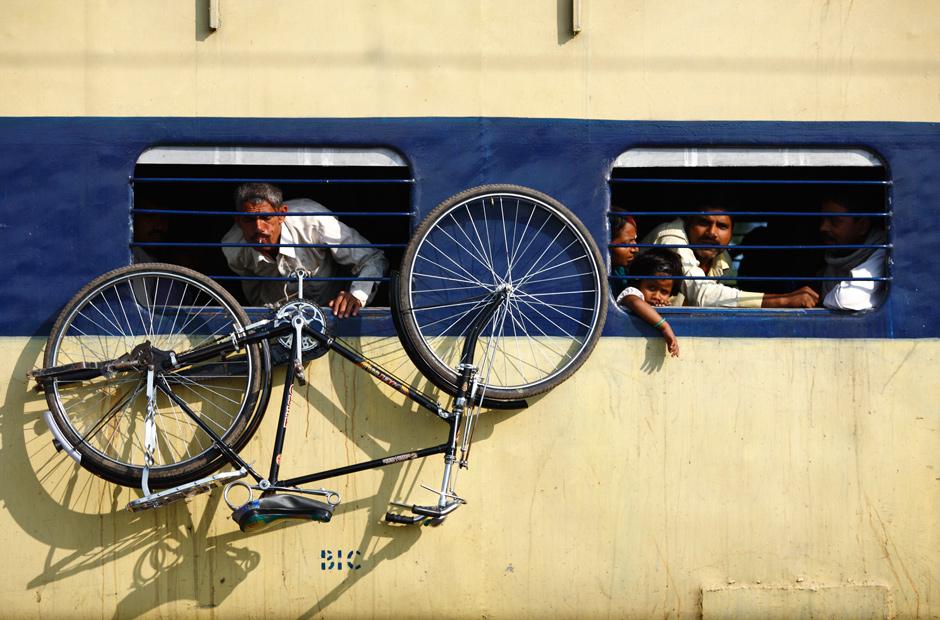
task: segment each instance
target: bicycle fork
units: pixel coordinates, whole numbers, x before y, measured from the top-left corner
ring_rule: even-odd
[[[476,387],[476,367],[472,365],[461,365],[458,394],[449,424],[449,431],[447,447],[444,457],[444,469],[439,496],[438,506],[442,511],[447,507],[449,499],[465,503],[456,496],[453,486],[453,469],[457,461],[457,439],[461,422],[465,415],[468,402],[472,402]],[[460,465],[464,466],[465,461],[461,458]],[[469,393],[469,398],[463,394]]]
[[[408,509],[417,516],[413,517],[386,513],[386,521],[401,523],[416,523],[426,517],[432,518],[426,524],[439,525],[447,515],[465,502],[454,493],[454,466],[457,462],[458,438],[461,422],[465,420],[461,450],[460,467],[466,467],[472,423],[472,419],[476,414],[473,408],[480,407],[478,389],[478,367],[473,363],[477,342],[484,328],[494,317],[505,300],[508,292],[500,287],[481,309],[474,321],[465,340],[458,369],[457,388],[453,412],[447,420],[450,426],[444,457],[444,470],[440,491],[422,485],[422,487],[438,495],[438,503],[436,508],[394,503],[393,505]]]

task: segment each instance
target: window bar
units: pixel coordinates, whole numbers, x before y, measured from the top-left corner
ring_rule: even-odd
[[[333,212],[288,212],[266,211],[264,212],[253,212],[252,216],[309,216],[324,217],[328,216],[341,217],[413,217],[416,213],[412,211],[405,211]],[[131,213],[138,213],[172,215],[188,215],[239,216],[245,214],[240,211],[171,210],[167,209],[141,209],[133,208]]]
[[[741,184],[768,185],[872,185],[889,186],[893,184],[891,180],[842,180],[818,179],[812,180],[790,179],[712,179],[690,178],[610,178],[608,182],[619,184]]]
[[[607,212],[608,217],[641,216],[694,216],[706,214],[710,216],[721,216],[740,217],[744,216],[757,217],[823,217],[830,216],[834,214],[820,211],[790,212],[756,211],[704,211],[700,210],[688,211],[612,211]],[[891,217],[894,212],[888,211],[886,212],[854,212],[838,213],[839,216],[868,217]]]
[[[288,276],[251,276],[229,275],[208,275],[207,277],[216,280],[234,280],[273,281],[279,281],[296,282],[297,278]],[[325,277],[310,276],[304,278],[304,280],[317,281],[335,281],[339,282],[364,281],[385,282],[390,281],[390,277],[386,276],[378,277],[335,277],[337,276]]]
[[[414,184],[414,179],[325,179],[321,178],[315,179],[283,179],[239,177],[207,177],[203,178],[185,177],[129,177],[130,184],[145,183],[245,183],[255,182],[277,184]]]
[[[888,281],[894,280],[891,276],[873,277],[847,277],[803,276],[799,275],[785,276],[676,276],[652,275],[648,276],[634,275],[618,276],[609,274],[608,279],[618,280],[641,279],[693,280],[722,281],[768,281],[772,280],[781,281],[797,280],[804,281]]]
[[[235,247],[248,247],[252,248],[275,247],[316,248],[405,248],[407,244],[399,243],[337,244],[315,243],[288,243],[268,244],[243,242],[239,243],[207,242],[130,242],[131,247],[201,247],[212,248]]]
[[[742,250],[779,250],[802,249],[827,249],[831,250],[852,249],[892,249],[894,244],[870,244],[812,245],[808,244],[798,245],[737,245],[721,246],[725,251]],[[634,244],[608,244],[608,248],[628,248],[632,247],[643,248],[654,248],[679,249],[683,248],[696,249],[713,249],[717,247],[713,244],[659,244],[638,243]]]

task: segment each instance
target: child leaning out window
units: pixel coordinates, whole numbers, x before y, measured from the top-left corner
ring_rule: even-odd
[[[676,253],[664,248],[653,248],[635,258],[629,268],[627,286],[618,296],[616,301],[651,325],[660,330],[666,343],[667,349],[673,357],[678,357],[679,353],[678,341],[670,326],[654,307],[669,305],[670,297],[678,291],[681,281],[673,278],[682,274],[680,259]],[[637,276],[655,276],[641,278]]]

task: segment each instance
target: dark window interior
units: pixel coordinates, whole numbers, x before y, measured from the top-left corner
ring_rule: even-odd
[[[249,181],[265,181],[281,187],[285,200],[310,197],[335,213],[342,221],[376,244],[395,244],[401,247],[384,248],[391,269],[397,269],[411,228],[411,176],[408,167],[372,166],[365,167],[311,166],[184,165],[140,164],[135,167],[133,187],[134,206],[133,250],[138,261],[142,251],[154,260],[182,265],[212,276],[233,276],[219,247],[198,247],[185,244],[218,242],[233,224],[232,215],[166,213],[146,214],[139,210],[198,211],[235,211],[234,194],[239,183]],[[218,281],[241,302],[246,303],[238,280],[224,279]],[[371,306],[388,306],[388,282],[382,282]],[[164,246],[134,247],[137,242],[168,243]],[[354,216],[363,212],[382,212],[390,215]]]
[[[851,197],[859,211],[883,213],[888,210],[887,185],[880,183],[887,178],[884,167],[852,167],[698,167],[614,168],[611,177],[611,212],[621,211],[632,214],[637,222],[639,240],[659,224],[679,217],[673,212],[694,211],[704,206],[718,206],[739,214],[734,217],[734,235],[729,249],[740,276],[784,278],[775,280],[752,280],[737,282],[739,288],[759,292],[789,292],[801,286],[815,284],[809,279],[817,274],[823,264],[823,249],[769,249],[735,250],[733,245],[768,245],[775,246],[820,245],[819,217],[794,215],[773,215],[774,212],[818,213],[821,201],[828,195],[839,194]]]

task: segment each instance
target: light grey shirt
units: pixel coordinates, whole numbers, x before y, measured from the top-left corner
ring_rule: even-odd
[[[222,247],[230,269],[240,276],[289,276],[294,269],[302,268],[310,272],[311,277],[342,277],[339,265],[348,266],[353,274],[360,277],[382,277],[387,271],[388,263],[383,252],[375,248],[350,248],[282,247],[273,259],[251,247]],[[369,244],[363,236],[331,215],[318,216],[286,216],[282,224],[280,243],[343,244]],[[285,283],[290,296],[296,295],[296,282],[245,280],[242,284],[247,300],[255,306],[285,300]],[[304,281],[304,297],[325,305],[342,289],[343,282],[333,281]],[[374,297],[378,281],[358,281],[351,284],[350,291],[364,306]],[[284,203],[290,212],[307,212],[332,213],[324,206],[310,199],[296,199]],[[222,239],[223,243],[246,243],[240,227],[235,223]]]
[[[683,280],[680,294],[673,299],[673,305],[713,307],[761,307],[764,294],[744,291],[722,284],[716,280]],[[731,267],[730,257],[726,250],[718,254],[707,275],[701,268],[693,250],[689,248],[674,248],[682,263],[683,276],[720,277]],[[670,245],[689,245],[682,218],[678,218],[655,228],[643,239],[643,243]]]

